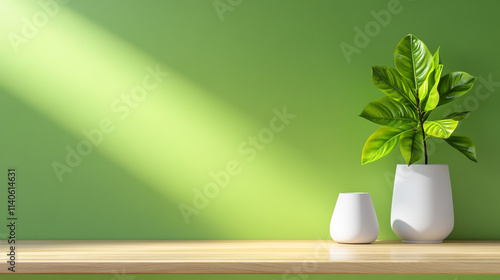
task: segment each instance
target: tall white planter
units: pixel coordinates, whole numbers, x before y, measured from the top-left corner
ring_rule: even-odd
[[[369,193],[340,193],[337,200],[330,224],[330,234],[332,239],[340,243],[371,243],[375,241],[378,236],[379,230],[377,218],[371,198]]]
[[[397,164],[391,212],[391,225],[393,230],[404,242],[413,243],[439,243],[450,234],[454,226],[454,218],[451,186],[448,165],[432,165],[416,164],[409,166],[402,164]]]

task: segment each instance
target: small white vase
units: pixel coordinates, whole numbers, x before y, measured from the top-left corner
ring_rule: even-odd
[[[402,164],[398,164],[396,171],[391,213],[391,226],[393,230],[404,242],[411,243],[439,243],[451,233],[454,225],[454,218],[451,186],[448,165],[440,164],[425,165],[423,164],[416,164],[409,166]]]
[[[332,239],[340,243],[372,243],[378,238],[379,228],[377,219],[373,204],[369,193],[340,193],[337,200],[330,224],[330,234]]]

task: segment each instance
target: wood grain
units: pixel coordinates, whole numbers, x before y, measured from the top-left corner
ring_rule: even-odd
[[[294,241],[115,241],[56,240],[58,241],[16,241],[16,273],[68,273],[85,274],[89,273],[136,274],[158,273],[163,274],[182,274],[186,273],[221,274],[229,273],[234,274],[274,273],[283,274],[335,274],[339,273],[346,274],[403,274],[500,274],[500,241],[447,241],[441,244],[404,244],[399,241],[379,241],[366,245],[351,245],[322,240]],[[12,273],[7,270],[6,255],[8,248],[7,241],[0,241],[2,257],[0,273]]]

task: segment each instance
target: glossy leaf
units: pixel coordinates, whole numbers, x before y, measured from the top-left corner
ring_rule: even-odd
[[[425,122],[428,118],[432,112],[433,111],[429,111],[425,113],[423,117],[423,121]]]
[[[468,74],[464,72],[452,72],[442,77],[439,83],[438,87],[438,91],[440,95],[440,100],[438,106],[440,106],[452,101],[455,98],[463,95],[472,88],[477,78]]]
[[[398,128],[383,126],[376,131],[369,137],[364,146],[362,154],[362,164],[370,163],[383,157],[389,153],[397,144],[401,133],[409,130],[413,130],[412,128],[404,127],[400,127]]]
[[[434,69],[420,88],[419,91],[420,102],[422,111],[427,112],[433,110],[437,106],[439,99],[439,94],[437,91],[437,86],[442,73],[443,65],[439,65],[439,48],[433,56]]]
[[[393,99],[401,103],[407,103],[412,104],[416,107],[416,102],[414,97],[411,93],[411,91],[408,85],[399,72],[393,68],[381,66],[373,66],[372,69],[372,78],[374,85],[388,96]]]
[[[451,135],[457,126],[459,122],[455,120],[451,119],[442,119],[444,120],[430,121],[425,121],[423,127],[424,125],[424,130],[426,134],[426,135],[439,138],[443,138],[445,139],[451,136]]]
[[[428,50],[424,43],[411,34],[404,37],[399,43],[395,52],[395,61],[396,67],[399,72],[407,82],[413,92],[416,92],[425,81],[434,68],[434,64],[432,55]]]
[[[464,120],[463,119],[467,116],[470,111],[466,111],[462,112],[458,112],[450,114],[443,119],[452,119],[458,121]]]
[[[438,47],[438,48],[434,54],[433,57],[433,62],[435,67],[437,67],[437,65],[440,65],[440,47]]]
[[[404,103],[400,103],[387,96],[381,98],[369,103],[363,110],[360,115],[362,117],[377,124],[394,127],[405,125],[416,125],[418,122],[418,116],[416,110],[411,106]]]
[[[434,69],[432,73],[430,73],[428,77],[425,81],[420,87],[418,92],[421,103],[425,105],[429,92],[433,87],[435,83],[435,79],[436,77],[440,77],[442,69],[438,72],[437,70],[439,65],[439,47],[436,53],[432,57],[434,65]]]
[[[476,153],[475,147],[472,141],[468,137],[462,136],[452,136],[447,139],[444,139],[448,144],[460,152],[472,161],[477,162]]]
[[[424,111],[430,111],[436,108],[439,102],[440,96],[437,88],[438,86],[441,75],[443,69],[443,65],[438,65],[434,71],[433,74],[430,75],[428,80],[430,89],[427,97],[424,104]]]
[[[401,152],[408,166],[416,162],[422,158],[424,154],[423,137],[421,129],[416,131],[412,129],[405,132],[401,134],[399,142]]]
[[[424,81],[424,82],[420,87],[418,91],[418,96],[421,102],[426,99],[427,96],[429,91],[429,78]],[[431,76],[433,75],[429,75],[429,77]]]

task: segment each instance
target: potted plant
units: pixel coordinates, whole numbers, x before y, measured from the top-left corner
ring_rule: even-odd
[[[477,163],[474,143],[467,137],[454,135],[455,127],[470,113],[466,111],[453,113],[439,120],[430,120],[431,113],[438,107],[453,101],[464,94],[472,88],[476,78],[464,72],[452,72],[442,77],[443,66],[439,58],[439,47],[434,54],[430,53],[425,44],[410,33],[400,41],[395,50],[395,68],[380,66],[372,67],[372,79],[375,86],[387,95],[371,102],[363,110],[359,116],[382,126],[369,137],[364,146],[362,153],[362,164],[373,162],[388,154],[398,143],[402,154],[407,164],[397,165],[391,213],[391,228],[405,242],[440,242],[450,234],[454,223],[451,188],[448,165],[428,164],[427,141],[430,137],[440,138],[471,160]],[[424,164],[414,164],[423,158]]]

